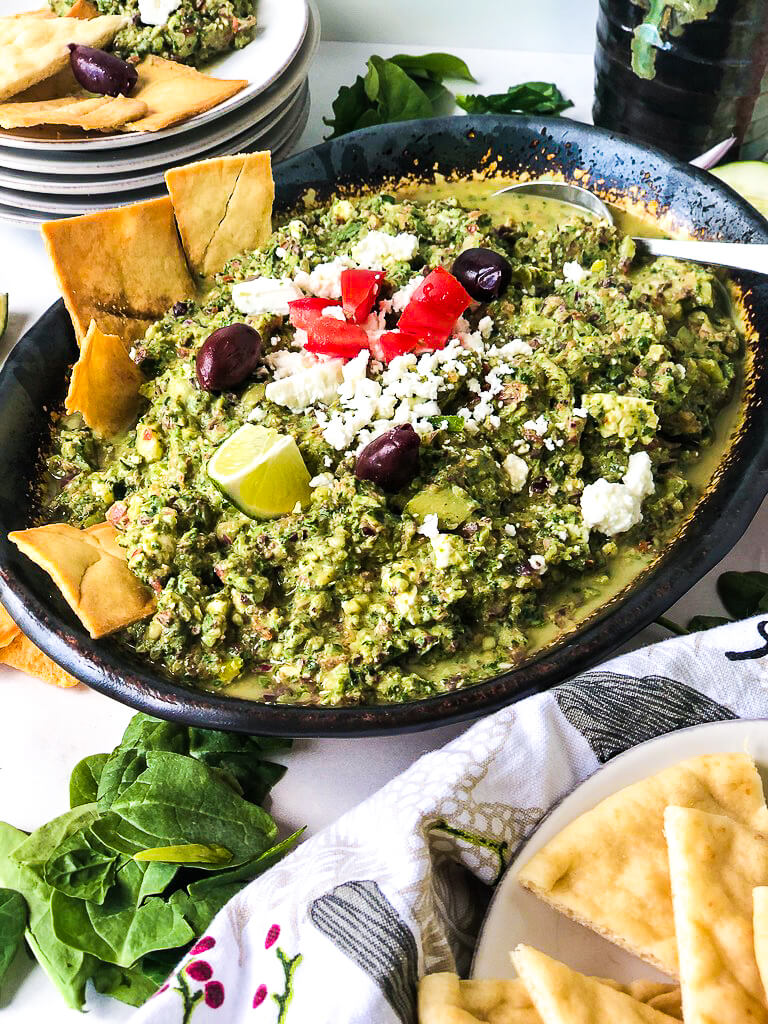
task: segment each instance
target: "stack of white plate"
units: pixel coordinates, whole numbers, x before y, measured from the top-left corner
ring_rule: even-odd
[[[275,162],[289,153],[306,126],[310,102],[307,76],[320,39],[320,21],[313,0],[258,0],[258,31],[253,41],[241,50],[233,51],[202,70],[217,77],[248,80],[249,84],[233,97],[175,127],[152,133],[115,133],[79,138],[63,133],[58,138],[30,137],[44,132],[0,130],[0,221],[36,229],[43,221],[93,212],[166,194],[162,175],[168,167],[231,153],[270,149]],[[18,0],[0,0],[0,14],[8,14],[30,5]]]

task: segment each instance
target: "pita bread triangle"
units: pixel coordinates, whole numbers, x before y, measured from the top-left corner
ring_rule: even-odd
[[[675,1019],[598,980],[583,975],[529,946],[520,945],[511,954],[514,965],[526,987],[543,1024],[671,1024]]]
[[[745,753],[727,753],[694,758],[680,763],[616,793],[570,824],[523,867],[518,877],[521,884],[564,913],[670,975],[677,976],[678,963],[666,844],[663,832],[664,811],[668,805],[680,805],[727,816],[755,830],[768,832],[768,815],[760,779],[752,759]]]
[[[753,893],[753,921],[755,956],[757,965],[763,985],[764,992],[768,998],[768,887],[762,886],[755,889]]]
[[[665,830],[668,847],[675,923],[677,934],[685,1024],[768,1024],[768,1008],[756,960],[753,927],[753,888],[768,883],[768,838],[726,817],[684,807],[669,807],[665,814]]]

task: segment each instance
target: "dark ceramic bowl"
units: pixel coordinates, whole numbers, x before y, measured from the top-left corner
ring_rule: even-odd
[[[755,334],[748,344],[746,376],[738,427],[709,486],[665,554],[577,629],[514,670],[472,686],[421,701],[398,705],[334,708],[266,704],[196,690],[161,676],[112,640],[91,641],[44,573],[7,542],[7,532],[27,525],[41,444],[46,437],[49,412],[63,400],[66,370],[77,356],[70,322],[61,302],[54,305],[14,348],[0,375],[0,600],[31,639],[62,666],[90,686],[146,712],[200,726],[251,732],[295,735],[346,736],[414,730],[480,715],[548,687],[595,664],[658,616],[722,558],[743,533],[768,489],[768,374],[768,278],[746,277],[741,282]],[[631,201],[654,212],[663,222],[688,224],[702,238],[768,243],[768,223],[732,191],[707,174],[604,131],[563,119],[488,116],[436,119],[371,128],[317,147],[280,164],[275,171],[278,206],[292,206],[309,186],[322,196],[338,186],[374,185],[408,176],[431,177],[435,171],[462,176],[483,169],[499,173],[562,174],[622,203]]]

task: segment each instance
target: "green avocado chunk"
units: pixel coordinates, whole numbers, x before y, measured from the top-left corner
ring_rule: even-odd
[[[461,487],[454,485],[447,487],[427,487],[409,500],[404,509],[407,513],[423,522],[427,515],[437,514],[440,529],[455,529],[467,520],[478,507],[478,503]]]

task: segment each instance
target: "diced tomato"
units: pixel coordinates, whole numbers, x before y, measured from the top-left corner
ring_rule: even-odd
[[[322,315],[323,310],[329,306],[340,306],[339,300],[316,297],[307,297],[289,302],[289,318],[292,325],[296,328],[307,330],[310,324]]]
[[[390,331],[382,333],[378,340],[378,345],[384,362],[388,363],[396,357],[412,351],[418,346],[420,339],[414,335],[406,334],[399,331]]]
[[[420,286],[415,290],[398,323],[398,327],[402,332],[414,335],[433,348],[443,348],[460,315],[467,309],[471,302],[471,298],[461,284],[445,268],[439,267],[429,273]]]
[[[308,326],[308,340],[305,346],[306,350],[313,353],[331,356],[348,360],[354,357],[362,350],[368,348],[368,336],[363,328],[355,324],[340,321],[331,317],[320,316]]]
[[[381,289],[385,276],[383,272],[360,268],[344,269],[340,275],[343,310],[347,317],[356,323],[363,323],[371,312]]]

